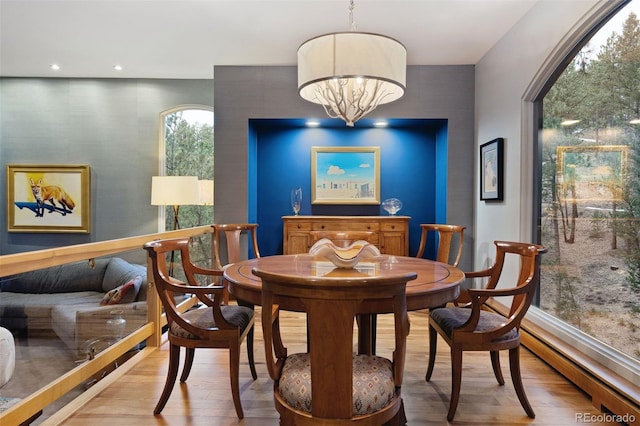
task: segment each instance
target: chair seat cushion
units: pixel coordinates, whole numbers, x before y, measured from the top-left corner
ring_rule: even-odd
[[[220,306],[222,315],[227,322],[240,328],[242,333],[253,318],[254,312],[251,308],[242,306],[230,305]],[[205,307],[185,312],[182,317],[190,323],[199,328],[216,328],[216,325],[211,307]],[[175,322],[172,322],[170,329],[170,333],[179,337],[193,339],[200,339],[200,337],[188,332]]]
[[[468,308],[453,307],[447,308],[440,308],[432,310],[430,314],[432,319],[438,324],[448,337],[452,337],[453,329],[458,328],[465,324],[471,315],[472,309]],[[475,331],[485,331],[499,327],[507,321],[504,316],[487,311],[481,310],[479,320]],[[517,329],[513,328],[504,335],[499,337],[496,341],[509,340],[517,338],[519,333]]]
[[[353,360],[353,415],[363,415],[373,413],[387,406],[395,396],[395,385],[393,374],[392,364],[388,359],[380,357],[367,355],[354,355]],[[306,353],[299,353],[288,356],[285,362],[278,385],[280,395],[291,407],[304,411],[311,412],[312,407],[310,355]]]

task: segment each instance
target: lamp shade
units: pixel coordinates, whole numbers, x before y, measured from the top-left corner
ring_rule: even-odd
[[[342,118],[349,126],[379,105],[395,101],[404,95],[406,84],[406,48],[395,39],[377,34],[351,31],[322,35],[311,39],[302,44],[298,50],[298,88],[300,96],[305,100],[323,105],[328,115],[335,118]]]
[[[199,190],[199,205],[213,205],[214,201],[214,180],[198,180]]]
[[[198,178],[195,176],[152,176],[151,205],[169,205],[173,206],[186,205],[195,205],[199,204],[199,189]]]

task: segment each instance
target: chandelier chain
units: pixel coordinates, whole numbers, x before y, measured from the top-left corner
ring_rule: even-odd
[[[354,20],[353,12],[355,7],[354,0],[350,0],[349,13],[349,27],[350,31],[357,31],[357,25]]]

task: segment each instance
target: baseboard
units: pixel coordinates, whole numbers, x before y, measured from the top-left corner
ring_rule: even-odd
[[[614,414],[614,421],[631,425],[640,424],[640,410],[639,406],[640,386],[627,380],[600,363],[596,362],[550,333],[540,327],[525,319],[521,326],[521,343],[528,349],[591,397],[593,405],[603,413]],[[490,307],[496,311],[503,314],[507,312],[506,307],[495,301]]]

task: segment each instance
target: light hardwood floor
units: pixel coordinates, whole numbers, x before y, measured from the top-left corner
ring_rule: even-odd
[[[168,352],[166,344],[145,359],[86,404],[61,424],[70,426],[157,425],[230,425],[259,426],[278,425],[278,417],[272,401],[272,384],[265,366],[262,334],[259,318],[256,322],[255,350],[258,378],[255,382],[250,376],[244,343],[240,369],[241,396],[245,415],[243,421],[236,418],[229,388],[228,357],[226,350],[197,350],[193,369],[186,384],[177,384],[161,416],[153,416],[152,411],[163,388],[168,360]],[[501,358],[506,384],[500,387],[494,378],[488,353],[465,353],[461,396],[453,425],[573,425],[587,422],[579,419],[600,414],[593,406],[586,395],[526,349],[521,354],[523,380],[529,399],[536,413],[536,419],[528,419],[521,407],[511,384],[506,353]],[[445,425],[450,393],[450,359],[447,345],[440,340],[436,364],[431,382],[425,382],[428,348],[427,311],[411,313],[411,328],[402,393],[409,425]],[[293,313],[283,313],[283,331],[290,353],[305,350],[305,316]],[[392,334],[391,316],[380,316],[378,323],[378,355],[389,356]],[[592,421],[588,424],[615,424]]]

